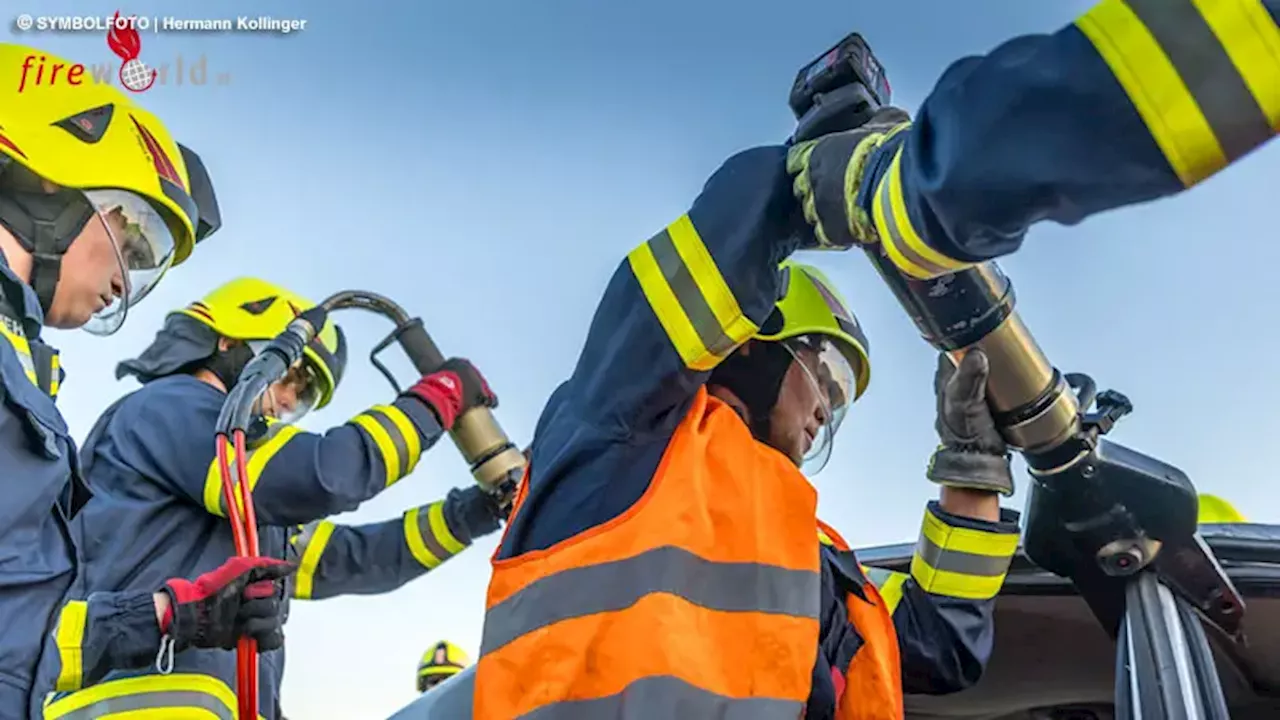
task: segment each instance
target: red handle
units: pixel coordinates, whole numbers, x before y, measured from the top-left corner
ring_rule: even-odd
[[[248,557],[258,557],[259,547],[256,518],[247,476],[246,445],[244,430],[234,430],[234,446],[235,482],[228,464],[227,451],[228,439],[221,433],[216,438],[218,459],[224,502],[232,528],[237,555]],[[258,654],[256,640],[243,636],[237,642],[237,691],[240,720],[258,720]]]

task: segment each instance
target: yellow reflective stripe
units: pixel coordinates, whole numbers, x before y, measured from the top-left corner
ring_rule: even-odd
[[[329,540],[335,528],[334,523],[327,521],[321,521],[308,526],[297,543],[301,558],[295,577],[293,595],[296,599],[310,599],[313,593],[315,576],[320,561]]]
[[[1280,33],[1259,0],[1104,0],[1075,22],[1117,78],[1177,177],[1186,188],[1196,184],[1271,137],[1280,123]]]
[[[60,388],[60,377],[61,373],[60,360],[60,355],[54,352],[51,362],[50,395],[56,397]]]
[[[147,675],[111,680],[71,694],[46,705],[44,711],[44,720],[90,720],[98,718],[204,718],[234,720],[237,716],[237,702],[235,693],[227,684],[214,676],[188,673],[175,673],[168,675]]]
[[[28,379],[35,385],[39,385],[38,377],[36,373],[33,359],[28,341],[24,334],[17,332],[9,326],[11,322],[6,318],[0,318],[0,335],[11,344]]]
[[[83,654],[82,644],[87,618],[87,603],[83,601],[69,601],[61,609],[55,635],[55,641],[59,652],[60,670],[55,685],[55,690],[60,692],[80,689],[83,679],[83,668],[82,664]]]
[[[431,534],[440,544],[449,555],[453,555],[465,549],[465,545],[455,538],[448,526],[443,512],[444,502],[433,503],[429,506],[428,513]]]
[[[435,551],[426,546],[431,533],[422,533],[420,518],[420,508],[413,508],[405,513],[403,517],[403,529],[406,543],[412,555],[422,565],[428,569],[434,569],[445,559],[443,549],[438,547]]]
[[[758,331],[758,327],[745,316],[687,213],[630,253],[628,259],[631,269],[652,309],[687,367],[702,371],[712,369],[735,348]]]
[[[873,206],[873,218],[877,234],[888,257],[903,273],[918,279],[928,279],[965,269],[973,264],[949,258],[926,244],[914,227],[907,210],[901,175],[901,165],[905,144],[898,147],[889,168],[881,178],[877,186]]]
[[[1280,70],[1280,30],[1262,3],[1257,0],[1192,0],[1202,16],[1220,42],[1235,68],[1267,119],[1272,129],[1280,129]]]
[[[1017,549],[1019,535],[1015,533],[997,533],[949,525],[930,511],[926,510],[921,533],[911,564],[911,575],[923,590],[932,594],[967,599],[980,600],[994,597],[1002,587],[1008,568]]]
[[[385,484],[388,488],[399,479],[399,456],[396,450],[393,438],[377,419],[366,413],[361,413],[350,421],[365,431],[373,441],[385,468]]]
[[[393,405],[379,405],[371,409],[384,415],[398,431],[403,440],[406,452],[403,461],[403,475],[407,475],[413,472],[421,456],[421,438],[416,428],[405,412]]]
[[[272,423],[267,437],[247,452],[248,458],[246,466],[246,475],[251,496],[261,477],[266,465],[281,449],[290,440],[301,432],[298,427],[282,423]],[[222,493],[221,477],[216,454],[208,466],[203,492],[203,501],[206,509],[211,513],[222,517],[226,516]],[[229,468],[232,474],[237,509],[243,513],[243,505],[234,473],[236,454],[233,447],[229,447],[227,452]]]
[[[875,586],[880,595],[889,614],[892,615],[901,601],[904,593],[904,584],[909,576],[903,573],[861,565],[862,572]]]

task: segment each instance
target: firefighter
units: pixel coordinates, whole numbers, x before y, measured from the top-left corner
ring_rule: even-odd
[[[1018,514],[998,505],[1014,489],[1007,450],[985,404],[986,356],[971,352],[956,371],[943,359],[937,377],[939,446],[926,474],[941,486],[939,500],[928,502],[910,576],[879,573],[870,580],[845,542],[816,516],[817,492],[805,476],[822,468],[842,419],[871,379],[867,340],[856,319],[822,272],[787,259],[803,239],[793,231],[796,207],[779,150],[767,148],[737,154],[714,173],[689,211],[630,253],[607,285],[574,372],[550,397],[537,426],[531,460],[493,564],[474,697],[476,720],[588,717],[902,718],[903,692],[946,694],[974,684],[991,654],[993,603],[1018,543]],[[863,507],[845,522],[875,513]]]
[[[119,328],[131,306],[142,300],[168,269],[186,260],[196,244],[218,229],[218,211],[210,181],[197,155],[174,141],[162,121],[107,84],[65,82],[69,62],[29,47],[0,43],[0,398],[0,471],[4,500],[0,514],[0,697],[0,718],[38,717],[47,692],[91,685],[112,668],[151,664],[163,643],[203,647],[233,646],[238,635],[249,634],[267,648],[280,641],[282,616],[271,583],[289,571],[289,565],[273,560],[235,560],[205,568],[195,581],[155,577],[124,592],[86,594],[83,572],[84,549],[71,527],[92,497],[78,470],[75,445],[53,400],[64,377],[56,351],[40,339],[43,327],[81,328],[105,335]],[[38,65],[47,75],[60,63],[64,81],[20,89],[23,77]]]
[[[259,524],[262,555],[293,561],[299,568],[290,583],[290,597],[301,599],[388,592],[427,572],[468,546],[474,538],[499,529],[500,501],[474,484],[390,521],[354,527],[337,525],[322,518],[354,509],[412,472],[421,457],[467,408],[497,403],[480,374],[466,360],[452,360],[389,404],[378,404],[322,434],[304,432],[295,423],[309,411],[327,406],[343,374],[348,354],[342,330],[329,319],[283,379],[269,387],[260,400],[261,433],[251,440],[246,469]],[[218,287],[205,297],[169,314],[153,343],[136,358],[121,362],[116,375],[137,377],[144,385],[107,408],[86,439],[81,456],[86,478],[99,497],[82,513],[90,591],[121,591],[153,585],[156,578],[202,573],[235,554],[233,533],[227,521],[214,445],[215,426],[229,389],[258,350],[314,303],[278,286],[256,278],[240,278]],[[109,711],[148,708],[168,716],[199,707],[234,714],[236,653],[219,650],[189,650],[164,659],[160,667],[117,671],[90,691],[62,696],[47,708],[45,718],[92,717]],[[277,718],[284,651],[261,655],[259,706],[268,720]]]
[[[417,673],[417,688],[419,693],[425,693],[463,670],[470,665],[470,658],[457,644],[441,639],[424,653],[419,663]]]
[[[1071,226],[1098,212],[1169,196],[1196,185],[1272,138],[1280,124],[1279,0],[1221,0],[1209,3],[1161,3],[1150,0],[1103,0],[1073,23],[1053,34],[1017,37],[984,56],[963,58],[946,70],[911,124],[903,111],[887,107],[870,127],[795,145],[787,161],[800,200],[821,244],[836,247],[876,242],[903,273],[918,278],[932,278],[1017,251],[1032,223],[1046,219]]]

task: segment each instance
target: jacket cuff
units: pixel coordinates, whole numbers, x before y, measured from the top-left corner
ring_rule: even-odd
[[[108,670],[142,668],[154,661],[161,643],[161,635],[157,621],[153,593],[148,590],[109,593],[92,593],[86,601],[73,601],[66,604],[61,612],[55,636],[60,662],[60,671],[56,686],[57,691],[75,690],[96,683]]]
[[[1001,509],[1001,522],[993,523],[955,516],[943,510],[938,502],[932,501],[926,508],[920,535],[911,563],[911,575],[920,588],[931,594],[970,600],[986,600],[994,597],[999,593],[1012,560],[1017,551],[1020,536],[1017,521],[1019,516],[1016,511]]]
[[[417,430],[422,440],[422,450],[425,451],[434,445],[442,435],[444,431],[435,413],[423,400],[411,395],[405,395],[396,399],[392,405],[406,414]]]

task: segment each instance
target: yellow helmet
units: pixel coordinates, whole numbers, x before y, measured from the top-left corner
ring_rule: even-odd
[[[755,337],[761,340],[774,341],[814,334],[830,337],[855,371],[856,387],[851,400],[856,400],[862,395],[870,381],[869,343],[856,317],[825,275],[816,267],[788,260],[779,265],[783,275],[782,288],[783,298],[777,302],[774,315],[768,318]]]
[[[202,299],[172,313],[187,316],[209,327],[223,337],[248,342],[269,341],[281,333],[298,314],[315,306],[313,302],[281,287],[257,278],[246,277],[233,280],[213,290]],[[322,408],[329,402],[344,372],[347,358],[345,337],[340,327],[328,319],[316,337],[304,350],[304,360],[316,376],[318,395],[314,402],[314,409]]]
[[[136,197],[141,208],[124,207],[122,226],[112,235],[147,241],[153,267],[140,268],[132,264],[125,247],[119,247],[124,260],[129,261],[130,301],[139,302],[170,266],[182,263],[198,243],[220,227],[219,209],[208,174],[196,153],[176,143],[163,123],[120,90],[84,75],[84,67],[31,47],[0,42],[0,173],[7,173],[10,165],[25,168],[30,174],[86,196],[99,213],[122,210],[122,196]],[[58,259],[76,235],[60,239],[60,246],[32,251],[38,255],[54,253]],[[51,302],[52,287],[35,288],[43,303]],[[156,227],[150,227],[141,210],[149,207]],[[145,284],[133,282],[145,270]]]
[[[469,656],[457,645],[444,639],[435,644],[425,652],[420,661],[417,674],[417,686],[420,693],[425,692],[435,685],[460,672],[470,664]]]
[[[1199,524],[1218,523],[1245,523],[1249,521],[1229,502],[1217,496],[1209,494],[1199,494],[1199,513],[1198,520]]]

